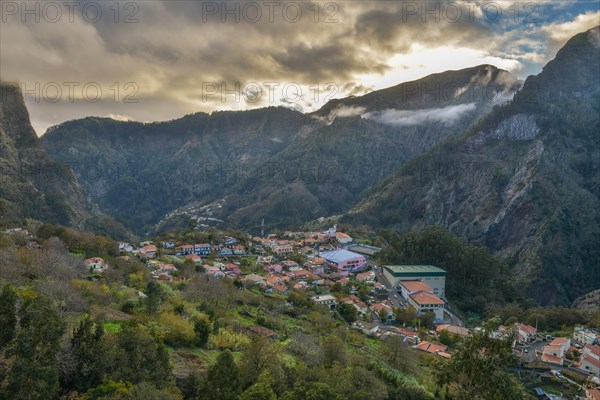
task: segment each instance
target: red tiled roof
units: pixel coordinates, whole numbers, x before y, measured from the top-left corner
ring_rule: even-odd
[[[542,356],[542,361],[550,363],[558,364],[562,364],[563,363],[563,359],[561,357],[557,357],[549,354],[545,354],[545,352]]]
[[[360,273],[355,276],[359,279],[361,279],[376,275],[371,271],[365,271],[367,272]]]
[[[551,341],[550,344],[551,345],[559,345],[561,346],[565,344],[569,341],[569,339],[561,337],[558,337]]]
[[[272,286],[273,290],[275,290],[281,293],[285,293],[288,289],[286,286],[279,284],[275,284]]]
[[[585,390],[587,391],[589,397],[594,400],[600,400],[600,390],[594,389],[595,388],[590,388]]]
[[[537,329],[531,326],[524,324],[516,323],[516,327],[520,330],[521,330],[527,334],[532,335],[530,334],[535,334],[537,331]]]
[[[598,357],[600,357],[600,346],[591,344],[588,344],[584,347],[591,351],[591,353]]]
[[[585,361],[590,364],[596,368],[600,368],[600,360],[599,360],[587,355],[584,355],[583,359],[582,357],[582,362]]]
[[[418,281],[400,281],[400,284],[406,288],[409,292],[426,291],[432,291],[433,289],[428,285],[422,282]]]
[[[443,305],[444,301],[439,298],[439,297],[432,294],[421,291],[410,296],[414,301],[420,305],[436,304]]]
[[[431,353],[444,352],[447,350],[447,346],[443,345],[436,344],[425,341],[423,341],[417,345],[417,349]]]

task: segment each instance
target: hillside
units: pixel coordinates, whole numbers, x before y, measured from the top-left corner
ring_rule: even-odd
[[[139,232],[165,229],[186,224],[192,217],[207,225],[225,225],[257,231],[263,217],[268,227],[285,227],[325,215],[339,214],[353,206],[363,193],[388,176],[407,160],[449,137],[464,131],[515,89],[517,82],[510,74],[487,64],[477,67],[433,75],[361,97],[332,101],[317,112],[308,115],[282,108],[269,108],[240,112],[217,112],[210,115],[199,113],[168,122],[146,124],[91,118],[67,122],[48,130],[41,140],[48,151],[55,159],[72,165],[88,199],[94,199],[104,211]],[[90,165],[100,171],[93,179],[86,179]],[[406,118],[407,109],[418,113],[419,118]],[[497,95],[485,96],[486,90]],[[437,94],[430,96],[431,87]]]
[[[443,225],[474,243],[484,244],[511,264],[525,294],[545,304],[569,304],[579,296],[600,287],[599,251],[597,246],[600,236],[600,194],[598,182],[599,138],[599,77],[598,27],[571,38],[539,75],[529,77],[511,103],[497,108],[463,137],[451,139],[409,162],[344,217],[343,221],[405,230],[433,224]]]
[[[46,152],[32,127],[22,94],[16,85],[0,82],[0,177],[2,181],[0,188],[0,224],[5,227],[23,224],[27,218],[50,223],[57,223],[77,228],[122,235],[127,234],[121,225],[94,210],[92,204],[87,201],[71,170],[68,166],[55,161]]]

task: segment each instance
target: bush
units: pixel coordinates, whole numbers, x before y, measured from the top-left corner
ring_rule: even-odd
[[[189,321],[180,316],[170,313],[161,313],[158,319],[158,323],[164,328],[168,330],[164,338],[165,343],[176,347],[179,346],[194,346],[196,336],[193,324]]]

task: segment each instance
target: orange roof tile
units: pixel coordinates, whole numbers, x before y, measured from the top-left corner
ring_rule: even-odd
[[[443,305],[444,301],[439,298],[439,297],[432,294],[421,291],[410,296],[417,304],[421,305],[425,305],[434,304]]]
[[[432,291],[433,289],[428,285],[422,282],[418,281],[400,281],[400,284],[406,288],[409,292],[428,291]]]

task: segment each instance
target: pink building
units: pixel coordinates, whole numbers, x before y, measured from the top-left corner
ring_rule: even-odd
[[[367,268],[367,263],[365,257],[359,254],[341,249],[331,251],[322,253],[320,257],[324,258],[331,269],[343,275],[348,275],[348,273],[354,273],[362,271]]]

